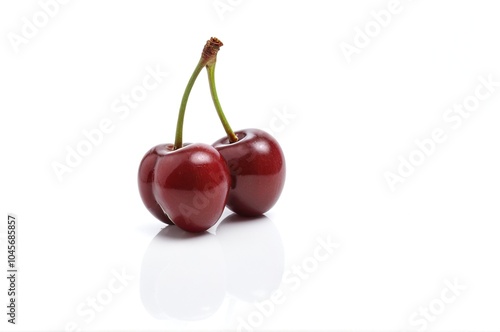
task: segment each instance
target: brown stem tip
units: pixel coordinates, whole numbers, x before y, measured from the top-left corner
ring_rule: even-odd
[[[211,37],[206,43],[203,50],[202,54],[202,58],[206,61],[207,65],[215,61],[216,56],[220,48],[223,44],[220,40],[214,37]]]

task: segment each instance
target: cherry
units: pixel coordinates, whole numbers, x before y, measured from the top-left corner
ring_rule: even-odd
[[[144,204],[150,212],[152,214],[158,219],[164,223],[173,225],[174,224],[160,206],[153,194],[153,185],[156,163],[159,155],[159,151],[163,149],[164,145],[157,145],[149,150],[145,155],[142,160],[139,167],[138,182],[140,195]]]
[[[217,150],[210,145],[199,143],[186,145],[179,149],[174,149],[174,145],[168,144],[158,149],[159,156],[156,163],[153,187],[153,193],[158,203],[163,209],[171,220],[179,227],[190,232],[198,232],[205,231],[216,223],[223,212],[227,199],[230,180],[229,172],[225,161]]]
[[[206,44],[199,62],[192,75],[185,89],[179,112],[174,144],[163,144],[155,146],[147,152],[140,163],[138,177],[139,191],[144,204],[153,215],[165,223],[172,223],[189,232],[198,232],[205,231],[216,223],[220,217],[226,204],[231,181],[229,172],[226,162],[215,148],[209,145],[200,143],[192,144],[183,144],[182,139],[183,124],[186,106],[190,92],[199,73],[211,60],[221,44],[217,39],[212,38]]]
[[[230,170],[232,182],[228,200],[227,207],[238,214],[246,216],[255,216],[263,214],[272,208],[280,197],[284,185],[286,174],[285,160],[283,152],[278,142],[269,134],[262,130],[256,129],[247,129],[233,132],[225,116],[219,101],[215,84],[215,66],[216,60],[215,55],[212,61],[206,65],[212,99],[227,136],[216,141],[213,145],[221,154],[228,164]]]
[[[265,131],[257,129],[246,129],[234,132],[239,141],[231,143],[228,137],[221,138],[213,144],[227,162],[231,175],[232,182],[228,200],[227,207],[240,215],[251,216],[261,215],[271,209],[277,201],[283,189],[285,178],[285,161],[283,153],[277,141]]]

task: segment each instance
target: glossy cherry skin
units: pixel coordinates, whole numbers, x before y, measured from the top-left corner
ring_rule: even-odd
[[[155,165],[153,185],[153,195],[162,209],[177,226],[186,231],[193,232],[199,232],[207,230],[217,222],[223,211],[227,201],[231,178],[225,161],[216,149],[206,144],[196,143],[187,145],[179,149],[174,150],[172,144],[168,144],[159,150],[159,156]]]
[[[158,203],[153,193],[154,171],[159,155],[165,148],[165,144],[161,144],[150,149],[144,156],[140,163],[138,175],[138,185],[141,198],[144,204],[151,214],[164,223],[173,225],[174,224],[165,213]]]
[[[258,129],[246,129],[234,132],[239,140],[233,143],[226,137],[216,141],[213,145],[226,160],[231,174],[231,187],[228,200],[227,207],[237,214],[245,216],[255,216],[263,214],[272,208],[279,198],[285,182],[286,172],[284,155],[279,144],[270,134]]]

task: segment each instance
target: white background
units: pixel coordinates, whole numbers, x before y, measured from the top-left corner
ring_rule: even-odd
[[[75,1],[59,5],[46,24],[15,47],[11,36],[23,36],[23,26],[42,10],[38,1],[2,1],[0,5],[1,196],[2,226],[0,233],[2,270],[6,270],[6,213],[15,213],[19,220],[18,325],[6,324],[7,279],[0,281],[1,331],[69,330],[73,323],[83,331],[186,330],[368,330],[500,330],[500,253],[498,200],[500,196],[499,119],[500,87],[496,86],[462,120],[446,118],[447,110],[468,100],[473,106],[476,90],[486,94],[479,77],[500,82],[499,5],[497,1],[400,1],[396,12],[381,26],[370,13],[390,8],[390,1]],[[262,128],[271,132],[281,143],[287,159],[287,182],[280,200],[264,219],[246,222],[225,222],[200,237],[185,237],[172,227],[164,228],[143,206],[137,190],[137,167],[144,153],[153,145],[173,141],[177,112],[184,88],[206,40],[213,35],[223,41],[216,72],[219,97],[233,129]],[[185,124],[185,141],[211,143],[224,134],[211,103],[206,74],[202,72],[191,94]],[[75,149],[103,119],[111,119],[114,129],[59,181],[52,163],[65,163],[68,147]],[[113,113],[113,104],[142,83],[149,67],[169,74],[145,99],[127,113]],[[399,160],[412,157],[422,164],[402,175],[393,192],[383,174],[408,171]],[[418,150],[415,140],[428,142],[437,128],[447,139],[429,146],[428,157]],[[357,52],[346,57],[340,46],[357,46]],[[339,246],[327,252],[319,242],[331,241]],[[372,28],[367,41],[358,31]],[[120,283],[115,274],[123,274],[128,278]],[[95,297],[99,310],[88,306]]]

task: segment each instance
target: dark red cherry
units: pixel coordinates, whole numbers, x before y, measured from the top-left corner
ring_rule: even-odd
[[[153,194],[154,169],[158,158],[158,150],[162,150],[166,144],[161,144],[150,149],[144,156],[140,164],[139,169],[138,180],[139,192],[142,200],[147,209],[158,219],[164,223],[173,225],[173,223],[161,208]]]
[[[269,134],[262,130],[256,129],[246,129],[234,132],[239,140],[231,144],[228,137],[221,138],[213,144],[227,162],[231,175],[231,187],[228,200],[227,207],[237,214],[248,216],[255,216],[263,214],[272,208],[280,196],[284,185],[286,174],[285,159],[281,148],[277,141]]]
[[[285,160],[281,147],[273,137],[264,131],[257,129],[247,129],[234,132],[224,114],[218,96],[215,81],[215,73],[216,55],[222,45],[219,40],[218,47],[213,49],[211,60],[207,62],[206,67],[211,94],[213,103],[227,136],[216,141],[213,145],[222,155],[230,168],[232,183],[227,205],[229,209],[241,215],[248,216],[255,216],[263,214],[274,206],[281,194],[285,179]]]
[[[178,149],[174,149],[173,143],[157,148],[158,157],[154,168],[153,183],[153,195],[158,204],[175,225],[189,232],[198,232],[205,231],[216,223],[223,212],[227,199],[231,180],[226,163],[218,151],[210,145],[199,143],[185,145]]]
[[[211,38],[205,45],[200,59],[184,91],[178,115],[175,139],[174,144],[165,144],[156,146],[147,152],[140,163],[138,181],[141,198],[148,209],[156,218],[168,224],[174,224],[186,231],[193,232],[205,231],[216,223],[224,210],[230,185],[230,176],[226,162],[215,148],[206,144],[183,144],[183,126],[186,107],[190,92],[200,72],[215,56],[222,43],[217,38]]]

